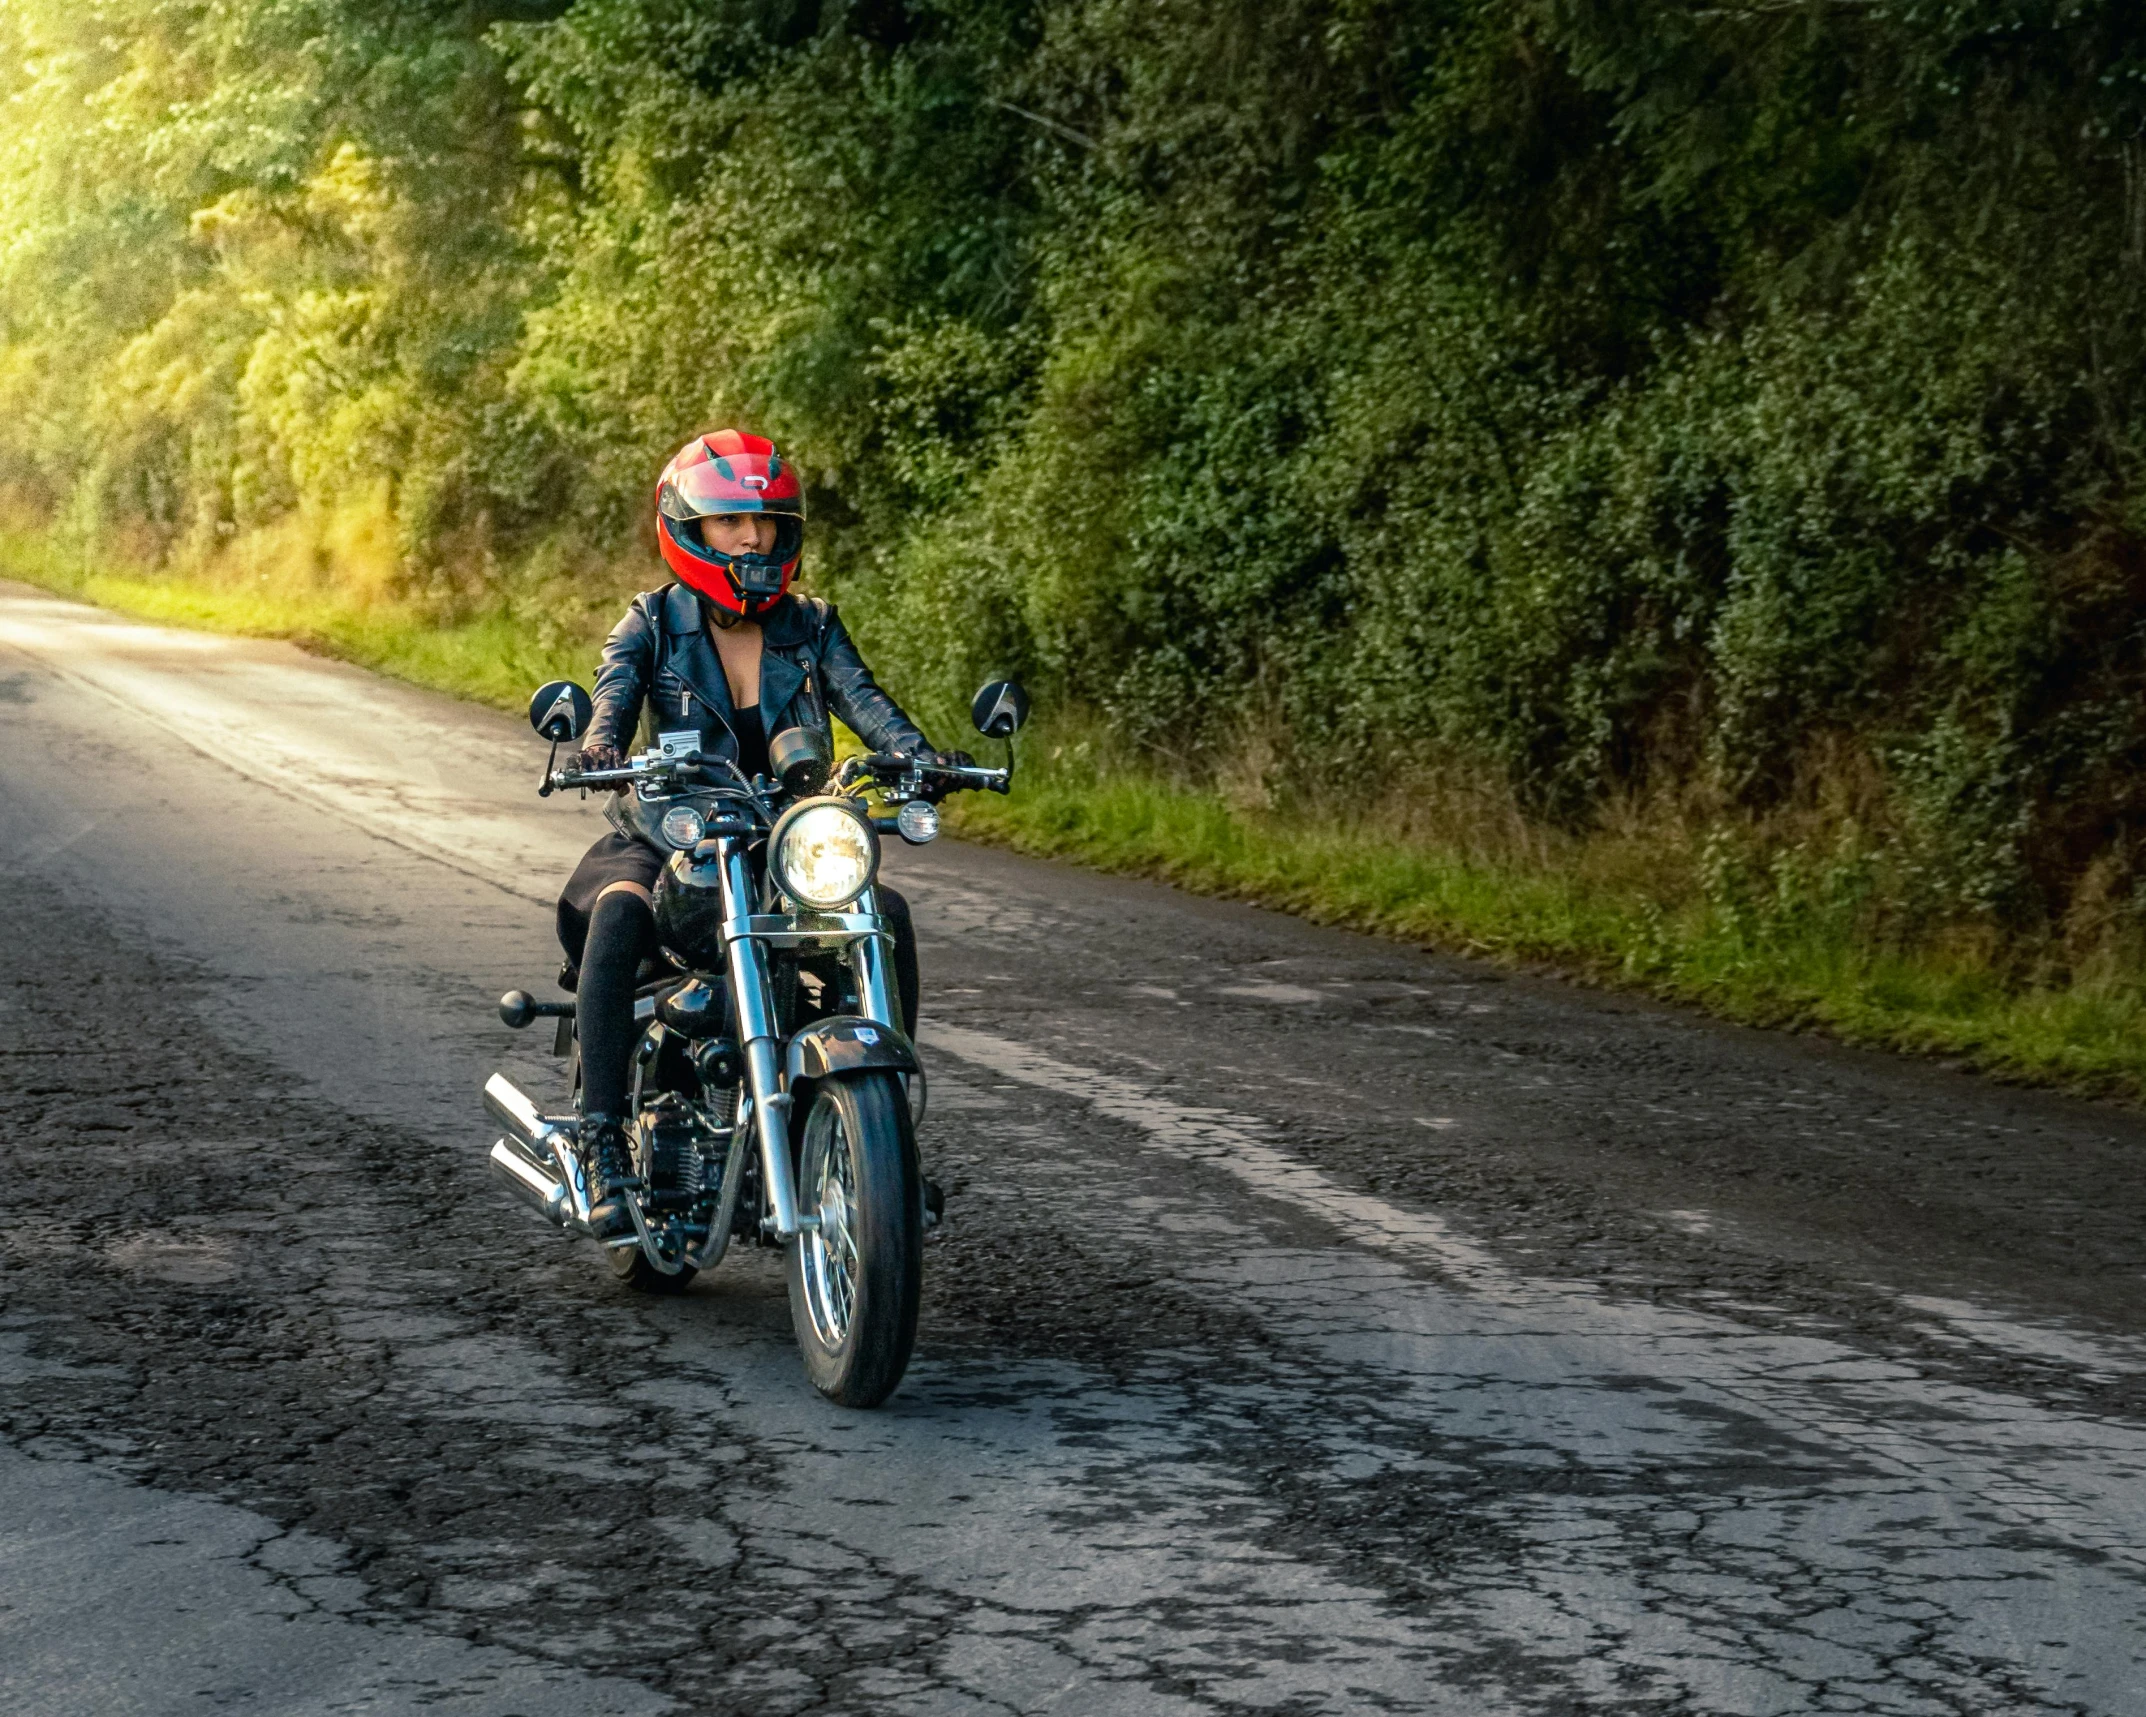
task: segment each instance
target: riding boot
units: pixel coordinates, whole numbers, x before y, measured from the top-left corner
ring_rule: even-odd
[[[625,1195],[640,1186],[622,1122],[616,1115],[584,1114],[580,1135],[581,1155],[590,1198],[589,1227],[598,1238],[614,1238],[634,1231],[634,1222]]]

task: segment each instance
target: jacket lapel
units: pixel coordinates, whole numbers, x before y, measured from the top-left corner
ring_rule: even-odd
[[[698,600],[686,586],[674,584],[667,594],[664,621],[672,642],[671,666],[703,703],[718,712],[727,724],[734,711],[726,674],[709,638]],[[782,718],[806,680],[806,669],[788,653],[808,644],[810,633],[794,600],[786,600],[763,622],[763,647],[761,663],[760,710],[764,731],[769,739],[782,729]]]
[[[734,711],[725,674],[708,638],[697,599],[683,584],[672,586],[666,598],[665,625],[673,643],[670,665],[702,702],[727,720]]]
[[[781,718],[804,682],[805,670],[784,654],[778,653],[771,640],[764,640],[760,672],[760,709],[765,734],[771,739],[782,728]]]
[[[806,680],[811,652],[812,630],[805,606],[793,595],[786,595],[763,620],[764,645],[761,673],[761,710],[766,732],[770,739],[787,724],[783,718]]]

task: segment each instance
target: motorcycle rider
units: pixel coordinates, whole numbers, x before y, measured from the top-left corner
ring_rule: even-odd
[[[801,556],[807,508],[797,470],[766,438],[728,428],[694,438],[665,466],[656,491],[660,555],[677,582],[635,597],[605,645],[593,695],[594,714],[576,763],[587,770],[619,767],[633,735],[697,729],[704,758],[734,761],[747,777],[769,773],[768,741],[786,728],[803,727],[831,742],[829,715],[839,716],[871,749],[949,764],[969,762],[963,752],[939,753],[875,681],[831,604],[791,592]],[[668,855],[631,833],[615,814],[614,829],[585,853],[558,901],[558,932],[576,983],[582,1070],[582,1152],[591,1194],[590,1226],[600,1235],[620,1235],[633,1227],[622,1193],[636,1183],[625,1128],[637,974],[658,949],[651,894]],[[894,965],[904,1024],[913,1033],[919,980],[908,902],[882,882],[877,896],[895,934]]]

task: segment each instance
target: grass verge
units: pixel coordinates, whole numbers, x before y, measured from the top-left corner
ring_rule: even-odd
[[[1676,885],[1694,873],[1688,851],[1628,854],[1615,866],[1548,852],[1502,859],[1327,816],[1249,813],[1222,796],[1125,766],[1098,767],[1031,741],[1015,796],[967,796],[949,806],[949,826],[965,838],[1278,909],[1315,921],[1684,1001],[1746,1024],[1821,1030],[1854,1043],[1946,1058],[1995,1076],[2135,1102],[2146,1095],[2146,989],[2131,972],[2058,985],[2005,982],[1987,953],[1971,948],[1883,946],[1858,933],[1856,916]],[[0,572],[149,621],[235,634],[280,638],[418,684],[501,708],[518,709],[542,679],[587,675],[595,640],[532,641],[528,627],[503,612],[444,626],[413,610],[303,591],[234,588],[75,569],[35,537],[0,535]]]
[[[1221,796],[1127,770],[1058,771],[1045,764],[1005,800],[968,796],[953,809],[948,824],[964,837],[1112,871],[1165,880],[1196,893],[1257,903],[1321,922],[1692,1003],[1744,1024],[1821,1030],[1850,1042],[1950,1060],[1997,1077],[2136,1102],[2146,1091],[2146,993],[2132,974],[2058,986],[2008,985],[1974,948],[1887,948],[1857,934],[1852,915],[1802,909],[1758,910],[1749,898],[1709,898],[1701,888],[1674,886],[1691,872],[1681,853],[1663,853],[1662,887],[1646,889],[1596,874],[1587,862],[1497,861],[1322,818],[1251,814]]]

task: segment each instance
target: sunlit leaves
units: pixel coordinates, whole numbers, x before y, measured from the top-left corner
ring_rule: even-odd
[[[1255,753],[1276,781],[1352,783],[1426,743],[1505,771],[1536,810],[1577,821],[1619,795],[1675,788],[1766,815],[1807,798],[1814,757],[1862,760],[1867,835],[1890,827],[1934,910],[2047,920],[2086,867],[2110,899],[2146,870],[2146,502],[2146,14],[2124,0],[1279,0],[543,0],[475,6],[439,0],[15,0],[0,24],[0,480],[93,540],[196,567],[279,531],[326,578],[385,556],[404,596],[557,615],[654,576],[644,546],[651,475],[686,434],[731,419],[780,436],[812,480],[815,587],[839,595],[885,671],[926,703],[1009,667],[1192,772]]]

